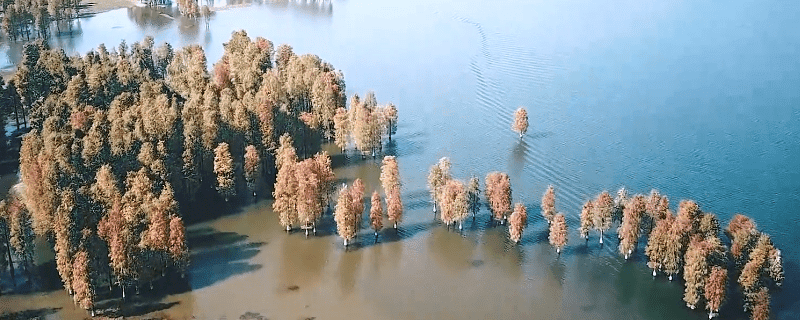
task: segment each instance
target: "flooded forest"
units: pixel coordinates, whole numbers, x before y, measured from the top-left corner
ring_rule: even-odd
[[[335,1],[120,1],[101,5],[63,0],[3,1],[2,7],[0,106],[4,131],[0,145],[0,319],[72,319],[95,318],[174,319],[452,318],[541,319],[791,319],[800,314],[797,249],[791,246],[798,220],[793,204],[800,200],[800,171],[794,163],[800,155],[800,92],[775,82],[800,83],[800,64],[779,58],[800,47],[791,30],[774,33],[785,42],[768,42],[746,28],[791,29],[789,20],[775,19],[756,28],[752,23],[776,14],[772,5],[757,9],[741,1],[722,11],[712,5],[639,3],[628,8],[631,17],[621,17],[595,3],[527,4],[491,7],[475,1],[383,4]],[[697,22],[696,37],[676,31],[686,16],[714,12],[711,23]],[[590,13],[608,18],[564,28],[563,18],[589,17]],[[729,49],[734,41],[752,41],[750,52]]]

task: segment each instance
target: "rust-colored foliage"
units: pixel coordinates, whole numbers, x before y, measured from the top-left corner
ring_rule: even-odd
[[[506,173],[498,172],[490,172],[486,177],[485,181],[486,187],[486,198],[495,220],[504,220],[511,210],[511,192],[510,178]]]
[[[579,231],[581,235],[584,239],[588,239],[589,232],[594,226],[594,204],[592,200],[587,200],[584,204],[581,211],[580,218],[580,224]]]
[[[356,211],[358,204],[352,202],[357,202],[356,196],[357,190],[352,190],[355,188],[346,186],[340,191],[334,214],[334,219],[337,225],[337,231],[339,235],[344,241],[345,246],[355,237],[358,232],[360,221],[360,212]]]
[[[448,225],[458,222],[462,222],[466,217],[468,213],[468,201],[466,191],[463,182],[451,179],[443,186],[440,195],[439,203],[441,204],[441,210],[440,217],[443,222]]]
[[[685,291],[683,299],[691,309],[695,308],[699,302],[703,294],[703,290],[705,287],[705,283],[708,276],[709,268],[707,256],[710,250],[705,241],[701,240],[699,236],[694,236],[691,241],[685,255],[684,271],[683,275],[685,282]]]
[[[600,243],[603,244],[603,233],[609,229],[612,221],[613,199],[607,191],[604,191],[598,195],[594,202],[593,224],[594,228],[600,232]]]
[[[549,240],[550,244],[556,248],[558,253],[563,249],[567,242],[567,227],[565,217],[562,213],[558,213],[553,217],[553,221],[550,225]]]
[[[654,188],[647,199],[646,210],[654,224],[658,221],[665,218],[668,212],[669,208],[669,201],[667,197],[662,195]]]
[[[234,172],[233,161],[228,144],[224,142],[218,145],[214,151],[215,155],[214,160],[214,173],[216,174],[217,182],[217,189],[219,193],[227,199],[227,198],[236,194],[234,182]]]
[[[682,200],[679,205],[677,216],[677,220],[678,226],[681,232],[685,234],[693,234],[697,232],[699,228],[700,217],[702,213],[699,208],[699,206],[692,200]]]
[[[509,236],[511,240],[515,242],[519,242],[522,236],[524,229],[527,224],[527,210],[525,206],[521,203],[516,203],[513,212],[509,218]]]
[[[88,310],[93,308],[94,304],[94,292],[91,281],[92,277],[92,272],[90,268],[90,259],[86,250],[81,250],[75,254],[75,258],[72,267],[72,286],[74,294],[74,299],[81,308]]]
[[[428,188],[432,198],[434,207],[434,213],[436,210],[436,206],[442,187],[452,178],[450,172],[451,164],[449,158],[443,157],[435,164],[431,166],[427,180],[428,182]]]
[[[512,124],[512,130],[519,134],[520,138],[527,132],[528,126],[528,115],[526,109],[520,106],[514,113],[514,120]]]
[[[244,174],[248,189],[252,192],[255,193],[257,185],[257,180],[260,173],[260,169],[261,159],[258,151],[254,145],[249,145],[245,148],[244,161]]]
[[[389,221],[393,223],[396,230],[398,224],[402,219],[403,210],[403,206],[401,197],[399,189],[395,189],[387,194],[386,200],[387,210],[387,214]]]
[[[731,220],[726,228],[726,232],[731,239],[731,255],[740,263],[745,257],[745,253],[749,251],[754,241],[757,237],[757,232],[756,224],[748,217],[741,214],[736,214]]]
[[[618,231],[620,238],[619,252],[627,259],[635,249],[639,238],[642,218],[646,213],[646,201],[643,195],[638,194],[633,197],[623,209],[622,223]]]
[[[648,257],[648,267],[654,270],[654,276],[656,270],[662,270],[667,250],[671,229],[674,222],[674,217],[668,213],[665,218],[657,221],[655,226],[650,233],[649,240],[645,249],[645,252]]]
[[[751,301],[752,299],[751,318],[753,320],[770,320],[770,298],[769,293],[767,288],[762,288],[752,296]]]
[[[388,195],[391,190],[399,189],[400,187],[399,169],[396,157],[392,156],[385,156],[382,162],[380,178],[381,183],[384,190],[384,194]]]
[[[371,198],[370,219],[371,225],[376,234],[382,229],[383,225],[383,212],[380,194],[376,191],[374,191]]]
[[[556,214],[555,203],[555,195],[554,188],[551,184],[547,189],[542,198],[541,203],[541,211],[542,215],[549,224],[551,224],[553,220],[554,215]]]
[[[341,107],[337,109],[333,119],[334,131],[334,142],[340,149],[344,151],[348,144],[349,140],[349,134],[351,129],[347,112],[348,111],[344,108]]]
[[[297,215],[300,223],[307,226],[315,222],[322,215],[323,203],[320,202],[322,189],[321,186],[322,182],[315,169],[317,163],[312,159],[307,159],[295,164],[295,179],[297,182],[297,198],[296,202],[297,206]]]
[[[706,301],[706,309],[710,312],[714,313],[718,312],[721,305],[725,298],[727,283],[727,270],[726,268],[719,266],[712,267],[704,288],[704,294]]]
[[[169,252],[173,260],[181,271],[185,271],[188,261],[189,255],[186,240],[185,229],[183,221],[179,216],[174,215],[170,218],[169,227]]]

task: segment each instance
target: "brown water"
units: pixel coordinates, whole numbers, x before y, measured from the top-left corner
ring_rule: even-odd
[[[354,247],[345,251],[327,214],[316,238],[282,232],[266,200],[250,206],[222,208],[213,214],[219,218],[190,225],[188,233],[193,259],[188,276],[189,288],[172,288],[177,293],[140,303],[128,314],[167,315],[177,318],[235,319],[249,311],[274,319],[297,319],[303,317],[377,319],[486,318],[509,319],[703,319],[704,312],[685,308],[681,280],[653,279],[643,260],[643,242],[628,262],[616,253],[616,232],[605,234],[606,247],[599,246],[595,232],[587,245],[576,234],[580,204],[604,189],[615,190],[624,185],[635,193],[657,188],[670,197],[674,209],[680,199],[691,198],[726,222],[738,211],[750,215],[783,251],[786,274],[785,288],[771,291],[773,312],[777,319],[800,319],[800,253],[794,245],[800,197],[800,53],[800,5],[790,1],[732,1],[724,3],[641,1],[383,1],[351,0],[343,1],[266,1],[240,8],[242,1],[214,1],[217,11],[206,29],[204,23],[181,17],[175,8],[113,10],[79,22],[76,35],[53,38],[50,44],[81,54],[103,42],[112,47],[123,38],[130,43],[149,35],[177,46],[197,43],[205,47],[210,63],[218,60],[231,31],[245,28],[251,37],[262,36],[278,43],[290,43],[298,53],[314,52],[344,72],[349,94],[375,90],[379,102],[395,102],[400,112],[399,130],[385,152],[398,156],[406,211],[400,231],[385,230],[376,245],[370,231],[363,231]],[[510,174],[514,200],[526,203],[531,221],[520,245],[509,244],[504,227],[490,227],[486,208],[459,233],[435,223],[425,181],[428,167],[444,155],[452,158],[454,176],[464,179],[499,169]],[[0,312],[29,310],[65,320],[85,316],[61,289],[0,298]],[[566,213],[570,242],[560,256],[547,244],[546,225],[537,206],[548,183],[556,186],[557,209]],[[379,162],[341,156],[329,146],[338,180],[365,179],[367,192],[378,188]],[[531,129],[522,141],[510,130],[511,115],[520,104],[528,107]],[[0,68],[7,69],[20,60],[20,45],[0,44]],[[721,311],[725,319],[743,318],[739,298],[734,297]]]

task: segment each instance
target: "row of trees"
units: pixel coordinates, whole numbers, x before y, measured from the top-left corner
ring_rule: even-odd
[[[340,72],[314,55],[296,55],[286,44],[275,49],[270,41],[262,38],[251,39],[241,30],[228,41],[222,58],[209,73],[202,47],[190,46],[175,52],[168,43],[155,49],[151,37],[130,47],[124,42],[109,52],[103,45],[83,56],[67,57],[62,50],[48,48],[44,41],[25,45],[23,60],[1,96],[4,101],[12,101],[17,115],[33,129],[23,140],[20,155],[21,183],[17,199],[9,202],[8,239],[15,239],[26,222],[37,236],[45,237],[56,251],[56,265],[66,289],[89,310],[101,285],[118,286],[124,299],[126,288],[142,286],[170,274],[181,274],[189,261],[180,203],[188,204],[198,195],[215,187],[220,199],[235,198],[245,188],[255,196],[261,182],[274,176],[273,168],[287,167],[279,181],[299,190],[291,200],[297,215],[288,215],[297,225],[313,221],[324,205],[323,198],[330,193],[333,176],[328,155],[322,153],[305,160],[285,156],[285,150],[298,148],[309,154],[322,138],[333,138],[333,113],[345,104],[344,83]],[[5,260],[10,268],[27,265],[27,256],[20,254]],[[76,270],[88,272],[88,278],[75,276]],[[289,135],[303,138],[297,143]],[[74,279],[90,279],[81,283]]]
[[[71,21],[78,18],[81,10],[85,5],[81,3],[81,0],[5,0],[0,2],[0,6],[2,9],[1,23],[3,32],[7,38],[15,41],[24,38],[29,41],[32,36],[37,37],[46,38],[49,34],[51,25],[55,25],[59,32],[62,24],[67,24],[70,29],[72,28]]]
[[[382,162],[380,180],[384,190],[386,210],[383,209],[380,193],[376,189],[371,196],[371,206],[369,216],[369,221],[377,240],[378,234],[383,227],[383,221],[385,217],[393,224],[394,228],[398,229],[398,223],[402,220],[403,206],[400,194],[400,185],[399,166],[394,156],[385,156]],[[337,225],[337,231],[346,246],[357,236],[362,226],[362,215],[364,211],[364,196],[365,188],[361,179],[356,179],[351,186],[344,185],[339,192],[334,215],[334,219]]]

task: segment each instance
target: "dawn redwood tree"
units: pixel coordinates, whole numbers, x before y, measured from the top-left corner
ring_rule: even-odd
[[[174,264],[181,274],[181,277],[184,277],[186,269],[188,265],[189,259],[188,247],[187,246],[184,223],[181,218],[177,215],[170,216],[169,229],[169,252]]]
[[[448,227],[456,222],[459,222],[459,229],[463,229],[463,221],[468,213],[468,201],[466,191],[463,182],[457,180],[451,179],[443,186],[440,194],[441,214],[440,218]]]
[[[374,191],[371,198],[370,219],[371,224],[373,231],[374,229],[376,240],[378,236],[378,232],[382,229],[383,225],[383,213],[380,194],[376,191]]]
[[[333,118],[334,134],[334,141],[337,146],[344,152],[347,146],[349,141],[349,137],[351,129],[347,111],[345,108],[341,107],[336,109],[336,112]]]
[[[442,187],[452,178],[450,172],[451,164],[449,158],[445,157],[441,157],[437,163],[431,166],[427,180],[429,192],[430,192],[433,204],[433,211],[436,212],[437,201]]]
[[[723,266],[715,266],[712,267],[705,285],[704,291],[704,295],[706,302],[706,308],[709,312],[709,319],[713,318],[714,315],[718,313],[726,295],[727,281],[728,270]]]
[[[358,213],[351,210],[354,206],[351,202],[353,201],[351,189],[346,186],[340,190],[338,199],[334,213],[334,219],[337,225],[337,232],[344,242],[345,247],[347,246],[349,241],[353,239],[357,233],[356,226],[356,221]]]
[[[399,189],[400,187],[399,169],[396,157],[394,156],[385,156],[382,162],[380,178],[381,183],[384,190],[384,194],[388,195],[392,190]]]
[[[350,190],[351,201],[349,202],[351,206],[351,211],[356,217],[356,222],[355,227],[356,233],[360,231],[362,223],[362,218],[365,207],[364,203],[365,187],[362,180],[358,178],[354,180],[354,181]]]
[[[527,224],[527,210],[525,206],[521,203],[516,203],[514,210],[509,219],[509,237],[513,242],[518,243],[522,236],[524,229]]]
[[[287,134],[280,136],[280,145],[276,152],[276,166],[278,170],[274,187],[273,196],[275,200],[273,203],[273,211],[279,214],[279,220],[281,225],[286,228],[287,232],[291,230],[293,224],[297,224],[298,215],[297,210],[298,186],[296,171],[296,164],[297,158],[291,137]]]
[[[217,177],[217,191],[228,201],[229,197],[234,196],[236,193],[234,182],[234,172],[233,161],[228,143],[222,142],[214,150],[215,157],[214,158],[214,172]]]
[[[72,281],[74,293],[74,300],[82,308],[86,310],[90,310],[92,316],[94,316],[94,299],[95,297],[91,279],[93,278],[94,274],[90,265],[91,260],[88,253],[85,249],[83,249],[76,253],[72,268]]]
[[[753,294],[751,300],[752,300],[751,315],[752,320],[770,320],[770,297],[767,288],[761,288],[760,290]]]
[[[390,103],[383,108],[383,117],[386,122],[386,128],[388,136],[390,142],[392,138],[392,135],[396,133],[397,129],[398,115],[398,111],[395,105]]]
[[[511,197],[512,193],[509,176],[505,173],[499,172],[490,172],[485,178],[486,192],[485,194],[490,208],[496,221],[504,221],[511,210]]]
[[[674,221],[672,214],[668,213],[665,218],[658,221],[650,234],[648,242],[646,247],[645,252],[648,257],[648,262],[647,264],[649,268],[653,269],[653,275],[655,278],[657,270],[663,270],[663,265],[667,249],[667,244]]]
[[[642,217],[646,214],[646,201],[644,196],[640,194],[637,194],[624,206],[623,211],[622,223],[618,230],[619,238],[620,236],[619,252],[624,255],[626,261],[636,248],[640,234],[641,224]]]
[[[395,229],[397,229],[398,224],[402,219],[403,210],[403,206],[399,188],[396,188],[389,192],[386,197],[387,214],[389,221],[393,223]]]
[[[559,254],[567,242],[567,227],[565,217],[562,213],[558,213],[553,217],[553,221],[550,225],[549,236],[549,240],[550,244],[554,246]]]
[[[741,214],[736,214],[729,223],[726,229],[727,234],[731,240],[731,247],[730,251],[736,265],[740,267],[745,263],[746,253],[750,251],[758,238],[758,231],[755,222],[748,217]]]
[[[322,193],[325,192],[322,185],[323,183],[322,178],[317,173],[316,167],[317,163],[313,158],[310,158],[295,164],[295,179],[297,182],[297,198],[296,202],[297,208],[297,215],[302,228],[306,230],[306,237],[308,234],[308,230],[311,229],[315,230],[315,224],[321,215],[324,205]]]
[[[654,228],[657,222],[663,219],[668,215],[669,211],[669,201],[667,196],[662,196],[656,189],[652,189],[650,194],[648,198],[647,197],[646,209],[648,216],[646,227],[646,230],[650,231],[653,227]]]
[[[607,191],[603,191],[602,193],[598,195],[594,203],[593,224],[594,228],[600,232],[600,244],[604,243],[603,242],[603,233],[609,229],[611,225],[612,221],[613,200]]]
[[[584,204],[581,211],[580,218],[580,226],[579,231],[582,237],[588,242],[589,232],[594,226],[594,204],[592,200],[587,200]]]
[[[261,160],[258,151],[256,147],[252,145],[248,145],[245,149],[244,160],[244,174],[248,189],[253,193],[253,196],[256,196],[257,182],[260,172],[260,168]]]
[[[514,119],[512,125],[512,130],[518,134],[521,139],[527,131],[528,127],[528,115],[526,109],[520,106],[514,113]]]
[[[542,215],[548,223],[548,225],[551,224],[556,213],[555,204],[555,198],[554,187],[551,185],[549,185],[541,201],[541,211]]]
[[[467,184],[467,192],[469,207],[469,211],[472,212],[473,219],[475,219],[476,215],[480,208],[480,192],[479,179],[473,176]]]
[[[689,244],[684,260],[683,277],[685,281],[685,290],[683,299],[687,304],[690,309],[695,309],[700,300],[703,295],[703,291],[705,288],[705,283],[708,277],[709,269],[709,262],[707,257],[710,253],[711,248],[707,242],[695,235]]]

